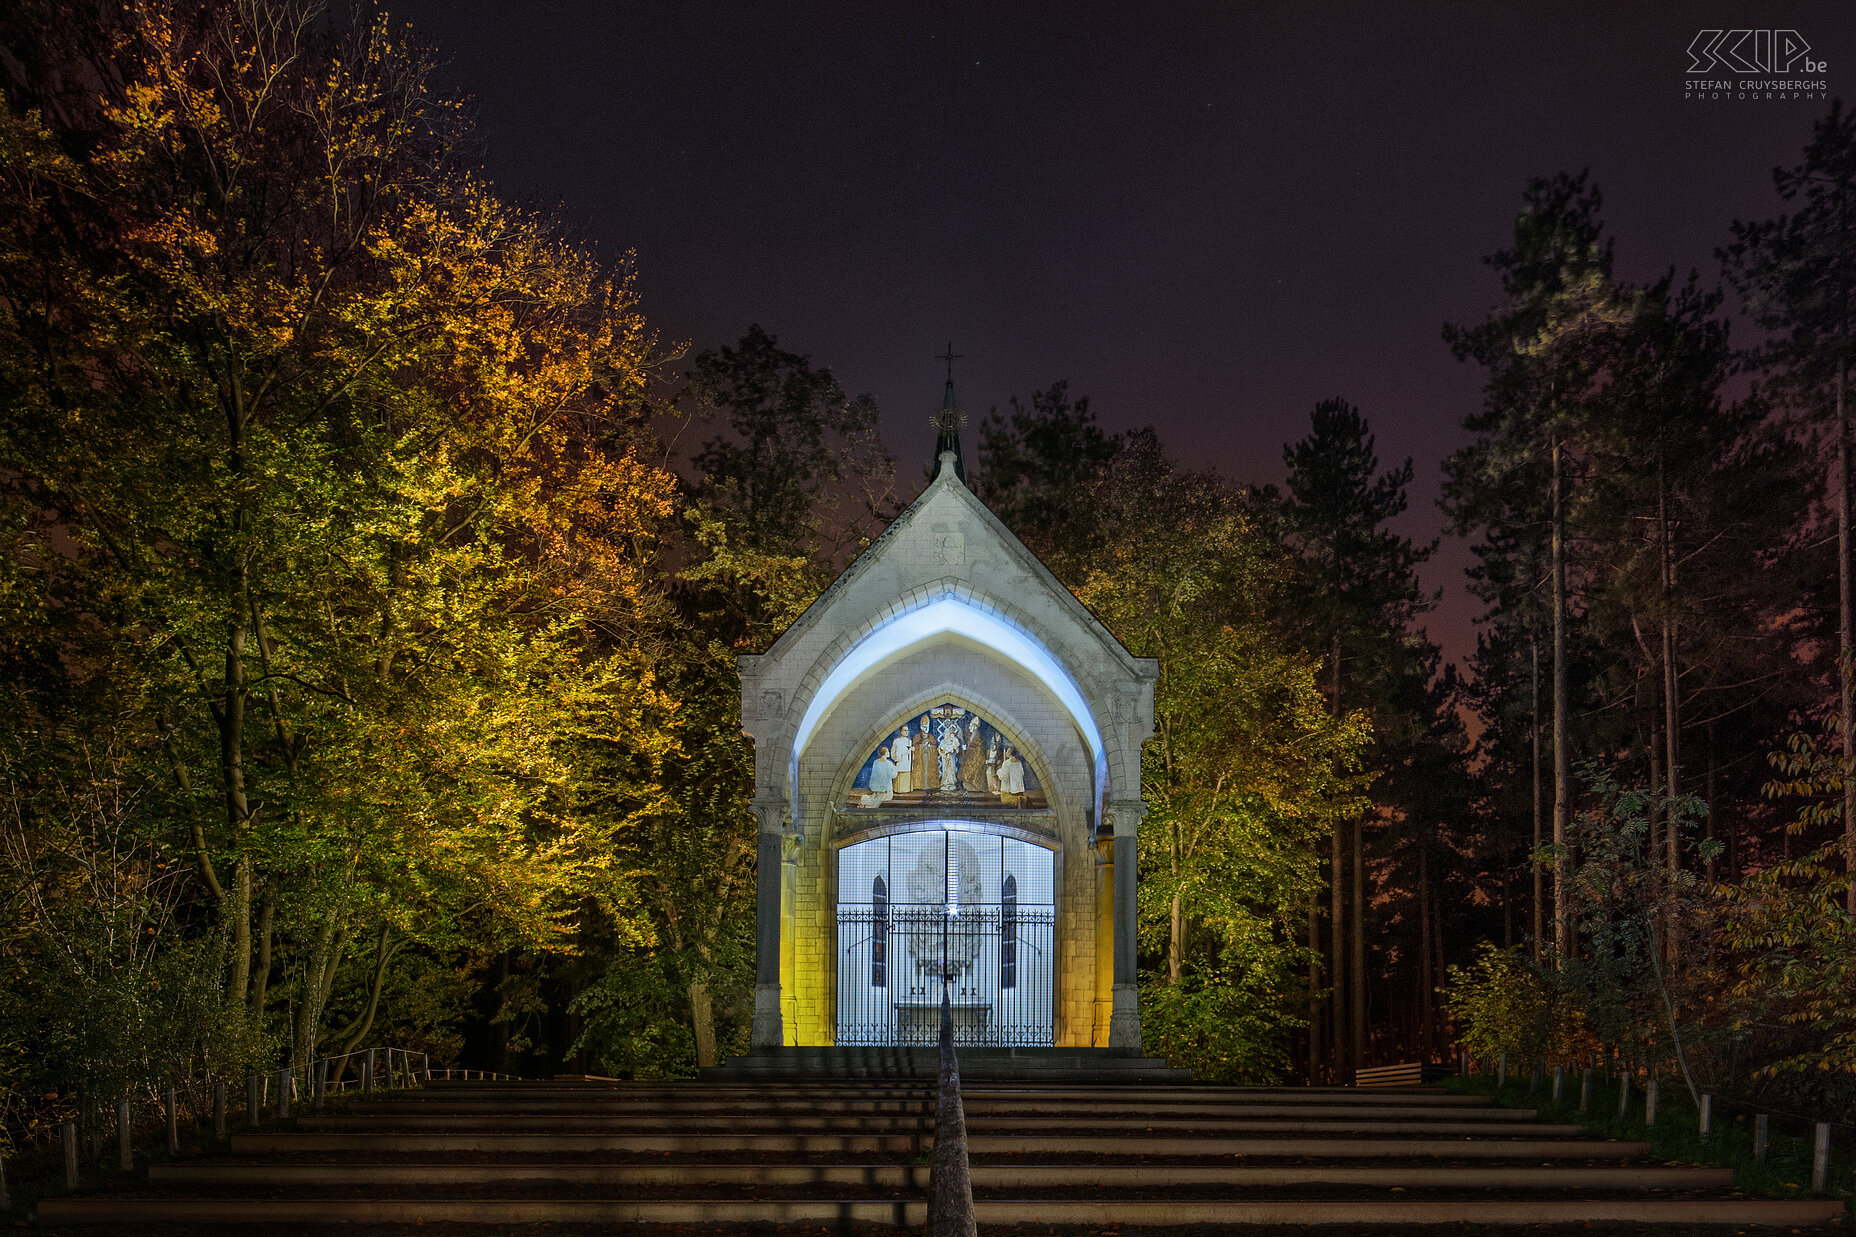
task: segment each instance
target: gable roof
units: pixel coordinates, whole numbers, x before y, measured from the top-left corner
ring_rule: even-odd
[[[1038,580],[1069,617],[1098,641],[1103,649],[1122,662],[1133,677],[1152,677],[1153,660],[1134,657],[1100,619],[1096,617],[957,475],[954,452],[941,453],[935,475],[904,511],[882,531],[808,608],[762,653],[741,660],[776,659],[822,621],[855,582],[887,558],[890,548],[934,507],[949,501],[973,517],[999,550]],[[963,556],[970,564],[974,558],[970,541]],[[986,592],[969,578],[967,582],[979,593]]]

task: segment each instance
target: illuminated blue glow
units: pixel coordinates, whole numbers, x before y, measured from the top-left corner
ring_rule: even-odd
[[[925,642],[947,633],[963,637],[998,653],[1026,670],[1063,704],[1087,743],[1095,766],[1098,795],[1106,774],[1104,743],[1080,689],[1064,667],[1042,645],[1017,628],[959,598],[948,597],[897,616],[865,636],[828,674],[808,705],[794,736],[791,773],[796,784],[798,758],[826,712],[863,674]]]

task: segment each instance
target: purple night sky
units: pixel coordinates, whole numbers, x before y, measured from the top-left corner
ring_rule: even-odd
[[[1455,362],[1439,339],[1444,320],[1480,320],[1498,294],[1482,256],[1507,238],[1526,177],[1592,168],[1625,279],[1696,267],[1712,282],[1730,219],[1775,214],[1771,167],[1796,162],[1823,100],[1685,100],[1689,45],[1703,27],[1796,29],[1835,95],[1856,86],[1847,3],[1420,5],[781,4],[723,0],[655,4],[426,0],[392,7],[445,57],[444,81],[475,96],[490,173],[505,192],[561,203],[605,253],[635,250],[644,310],[664,338],[703,347],[734,340],[754,320],[879,402],[905,479],[930,449],[943,343],[954,340],[961,401],[973,414],[1066,377],[1110,429],[1155,423],[1177,458],[1249,481],[1281,480],[1281,444],[1304,435],[1314,402],[1336,394],[1358,404],[1376,429],[1382,461],[1414,457],[1418,474],[1403,530],[1423,540],[1439,532],[1438,468],[1478,401],[1479,371]],[[1431,631],[1458,660],[1473,644],[1463,545],[1447,542],[1427,574],[1446,594]]]

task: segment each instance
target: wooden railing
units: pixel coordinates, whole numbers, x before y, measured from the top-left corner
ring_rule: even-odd
[[[77,1118],[43,1126],[39,1146],[52,1152],[51,1171],[62,1158],[64,1188],[77,1189],[86,1161],[94,1166],[113,1161],[121,1171],[132,1171],[140,1147],[147,1151],[164,1147],[169,1156],[181,1152],[183,1122],[202,1131],[210,1119],[213,1140],[226,1142],[233,1116],[231,1079],[204,1077],[143,1090],[141,1098],[123,1097],[110,1102],[79,1094],[76,1099]],[[245,1129],[260,1129],[267,1112],[274,1119],[288,1119],[295,1104],[320,1108],[330,1095],[416,1088],[436,1079],[513,1081],[518,1076],[490,1071],[447,1068],[433,1070],[426,1052],[385,1045],[314,1059],[306,1066],[245,1075],[242,1120]],[[0,1212],[11,1206],[4,1161],[0,1162]],[[105,1151],[114,1142],[113,1157]]]

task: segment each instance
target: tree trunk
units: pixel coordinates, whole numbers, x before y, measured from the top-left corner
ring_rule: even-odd
[[[1331,847],[1329,976],[1332,989],[1329,1004],[1332,1051],[1332,1067],[1338,1079],[1344,1078],[1348,1068],[1345,1022],[1345,990],[1344,881],[1344,822],[1337,819],[1334,823]]]
[[[1435,1039],[1432,1012],[1435,977],[1432,970],[1432,927],[1430,909],[1430,894],[1427,850],[1421,846],[1418,855],[1418,887],[1420,982],[1419,1002],[1420,1008],[1420,1061],[1426,1063],[1431,1060]]]
[[[1672,895],[1680,868],[1679,834],[1675,802],[1680,796],[1679,756],[1681,731],[1679,685],[1676,663],[1677,633],[1673,609],[1673,598],[1676,574],[1662,463],[1659,457],[1658,472],[1658,491],[1663,611],[1661,625],[1661,641],[1663,684],[1663,727],[1665,747],[1664,765],[1667,782],[1667,799],[1665,836],[1668,889]]]
[[[263,1015],[272,963],[273,935],[277,896],[276,880],[267,880],[263,888],[257,940],[257,963],[252,979],[250,995],[250,1010],[255,1020]]]
[[[1346,1034],[1346,928],[1347,917],[1344,911],[1344,821],[1335,819],[1331,842],[1330,909],[1331,914],[1329,968],[1332,993],[1329,1004],[1333,1051],[1332,1062],[1337,1081],[1344,1081],[1355,1062],[1350,1062]],[[1331,706],[1334,717],[1341,717],[1341,661],[1342,643],[1340,630],[1336,629],[1331,640]]]
[[[1364,820],[1362,816],[1351,821],[1351,923],[1350,1010],[1351,1042],[1350,1065],[1355,1070],[1365,1066],[1367,1058],[1367,1039],[1363,891],[1363,838]],[[1342,1080],[1351,1083],[1352,1078]]]
[[[1170,903],[1168,966],[1169,983],[1176,984],[1180,982],[1183,971],[1184,918],[1183,897],[1179,890],[1181,871],[1180,838],[1180,826],[1174,822],[1169,831],[1171,874],[1175,890]]]
[[[252,874],[249,854],[241,854],[235,862],[229,912],[232,927],[231,964],[226,996],[228,1005],[243,1006],[248,999],[251,965],[251,928]]]
[[[238,852],[230,914],[232,919],[233,947],[232,967],[228,982],[227,999],[230,1004],[243,1005],[248,1000],[251,968],[251,934],[252,866],[244,836],[249,814],[242,768],[242,734],[245,700],[243,676],[244,628],[235,623],[229,631],[225,654],[224,693],[218,712],[220,735],[222,782],[229,828]]]
[[[1666,954],[1667,919],[1664,896],[1665,883],[1661,860],[1662,838],[1667,829],[1670,804],[1664,803],[1660,808],[1652,801],[1647,812],[1648,835],[1645,859],[1649,884],[1650,910],[1650,929],[1653,947]],[[1647,753],[1649,773],[1648,782],[1653,792],[1663,784],[1662,752],[1657,678],[1650,678],[1646,685],[1640,675],[1639,694],[1648,690],[1647,724],[1641,728]]]
[[[692,1014],[692,1025],[699,1068],[709,1068],[718,1064],[717,1057],[712,998],[706,982],[700,979],[689,982],[688,993]]]
[[[348,1028],[350,1032],[336,1055],[344,1056],[355,1051],[369,1032],[377,1012],[392,951],[389,947],[391,925],[383,923],[377,947],[375,968],[370,987],[369,1000],[361,1016]]]
[[[1320,1084],[1323,1058],[1321,1043],[1322,1031],[1319,992],[1321,979],[1320,940],[1318,917],[1318,897],[1311,890],[1307,908],[1309,958],[1308,967],[1308,1081],[1311,1086]]]
[[[1541,960],[1543,948],[1544,912],[1544,873],[1539,856],[1543,841],[1542,823],[1541,732],[1539,645],[1538,633],[1530,619],[1531,684],[1530,689],[1531,724],[1530,728],[1531,764],[1532,850],[1530,854],[1531,890],[1531,952],[1535,963]]]
[[[336,944],[336,915],[332,912],[325,915],[305,966],[301,993],[297,1004],[292,1044],[292,1062],[299,1066],[306,1066],[315,1056],[320,1021],[326,1002],[328,988],[332,985],[334,968],[339,960],[340,946]]]
[[[1707,761],[1705,812],[1703,820],[1704,840],[1711,842],[1715,836],[1716,768],[1716,756],[1713,725],[1711,721],[1706,727]],[[1710,855],[1705,861],[1705,877],[1709,885],[1713,885],[1717,877],[1717,863],[1710,847]]]
[[[1852,658],[1856,640],[1853,636],[1851,546],[1852,497],[1851,482],[1851,430],[1846,398],[1846,362],[1839,360],[1835,383],[1835,411],[1837,427],[1837,492],[1839,604],[1839,698],[1842,745],[1844,856],[1846,874],[1856,877],[1856,686],[1852,682]],[[1846,911],[1856,917],[1856,879],[1846,891]]]
[[[1503,928],[1503,949],[1511,949],[1514,944],[1514,929],[1512,875],[1507,859],[1506,845],[1502,849],[1502,867],[1500,881],[1500,894]]]
[[[1566,848],[1570,831],[1572,808],[1571,762],[1569,727],[1569,677],[1567,656],[1565,543],[1562,445],[1556,432],[1551,446],[1551,569],[1554,785],[1553,840],[1556,851],[1554,866],[1554,937],[1557,965],[1563,966],[1571,950],[1570,891]]]

